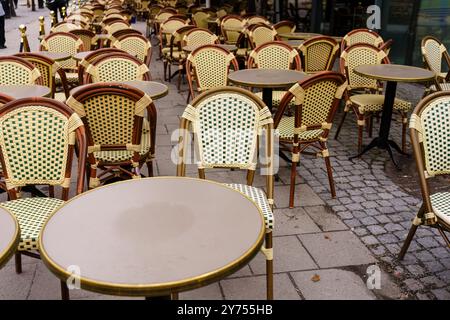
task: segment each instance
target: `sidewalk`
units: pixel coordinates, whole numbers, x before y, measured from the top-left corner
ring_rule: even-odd
[[[348,161],[348,156],[356,151],[356,125],[353,117],[349,115],[338,142],[330,138],[330,149],[337,191],[337,199],[331,199],[323,160],[302,156],[298,170],[295,209],[288,209],[290,168],[281,160],[280,181],[276,182],[275,194],[274,265],[275,299],[394,299],[431,298],[450,299],[449,286],[450,255],[435,233],[425,228],[420,229],[404,262],[399,264],[395,259],[420,200],[407,193],[390,179],[384,169],[387,159],[381,152],[371,152],[360,160]],[[15,275],[13,260],[0,272],[0,299],[60,299],[59,282],[46,268],[41,261],[25,257],[22,275]],[[250,264],[228,278],[203,288],[180,294],[180,299],[265,299],[265,265],[263,256],[259,254]],[[169,85],[169,95],[155,102],[158,112],[158,118],[155,175],[175,175],[175,165],[169,160],[174,143],[171,139],[172,132],[178,128],[180,116],[186,105],[186,91],[179,95],[174,81]],[[217,170],[207,173],[207,178],[219,181],[245,182],[245,173],[238,171]],[[382,270],[381,289],[372,291],[367,288],[367,267],[378,265]],[[41,10],[33,19],[29,16],[28,33],[32,50],[37,48],[37,30],[37,16],[44,14],[47,19],[48,11]],[[71,299],[117,299],[81,290],[71,291]],[[156,61],[156,49],[150,67],[153,80],[162,82],[162,61]],[[399,93],[415,100],[422,94],[417,88],[400,86]],[[10,54],[18,50],[9,43],[19,42],[19,33],[12,27],[7,35]],[[399,126],[393,123],[393,138],[399,140]],[[256,177],[255,186],[264,186],[264,179]],[[142,31],[146,28],[142,21],[133,27]],[[190,176],[196,176],[195,167],[187,169]],[[19,7],[18,14],[25,12]]]

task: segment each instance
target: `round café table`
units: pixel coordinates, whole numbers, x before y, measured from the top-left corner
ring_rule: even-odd
[[[16,250],[20,240],[20,229],[17,221],[13,214],[5,209],[0,207],[0,269],[4,266],[14,254]]]
[[[427,82],[433,80],[435,77],[435,73],[431,71],[421,68],[403,65],[389,64],[381,64],[379,65],[362,65],[354,68],[354,72],[358,75],[382,81],[387,81],[385,96],[379,132],[379,136],[375,138],[358,154],[349,158],[352,159],[358,157],[375,147],[387,150],[391,159],[398,169],[398,165],[393,157],[391,147],[398,151],[399,153],[404,154],[398,145],[394,141],[389,139],[389,135],[392,117],[393,107],[396,94],[397,82],[405,82],[414,83]]]
[[[120,83],[118,84],[123,84],[135,87],[147,94],[152,100],[156,100],[162,98],[168,94],[168,87],[164,84],[158,82],[152,81],[132,80],[134,81],[128,81],[110,82],[115,84]],[[86,84],[73,88],[70,93],[73,94],[78,90],[87,86],[89,86],[92,84]],[[107,84],[109,83],[105,83],[105,85]]]
[[[295,39],[291,40],[284,41],[282,42],[286,43],[291,46],[295,48],[297,48],[302,44],[304,43],[304,40],[298,40]]]
[[[34,85],[0,85],[0,93],[5,94],[15,99],[18,99],[32,97],[45,97],[49,96],[51,92],[50,88],[46,86],[38,85],[32,84]]]
[[[85,57],[95,51],[96,50],[92,50],[90,51],[85,51],[77,52],[74,56],[73,54],[73,59],[79,61],[83,60]]]
[[[293,39],[298,40],[306,40],[313,37],[320,36],[323,34],[313,33],[307,33],[299,32],[295,32],[293,33],[282,33],[278,35],[282,38],[285,38],[291,40]]]
[[[299,71],[274,69],[258,69],[245,69],[229,73],[228,80],[233,83],[241,86],[261,88],[263,92],[262,96],[263,100],[270,110],[272,109],[272,91],[275,89],[282,89],[290,86],[308,77],[307,74]]]
[[[70,53],[52,52],[46,51],[38,51],[36,52],[32,52],[32,53],[41,55],[58,62],[59,61],[63,61],[68,59],[72,56],[71,55]]]
[[[214,44],[217,46],[225,49],[231,52],[237,51],[237,49],[238,49],[236,45],[228,44]],[[201,46],[191,45],[187,45],[189,46],[185,46],[181,49],[186,52],[189,53],[193,51],[199,47]]]
[[[128,180],[93,189],[69,200],[50,216],[43,228],[39,240],[41,257],[46,266],[63,282],[72,276],[78,279],[82,289],[110,295],[155,297],[168,298],[172,294],[204,286],[224,278],[247,264],[259,251],[263,242],[265,230],[264,219],[261,211],[254,202],[241,193],[222,184],[207,180],[179,177],[157,177]],[[79,270],[79,274],[74,274],[71,270]]]

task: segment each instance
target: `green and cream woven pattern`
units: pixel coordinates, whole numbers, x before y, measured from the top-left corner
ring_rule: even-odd
[[[50,34],[46,39],[42,40],[41,45],[44,49],[50,52],[54,52],[67,53],[74,55],[83,48],[83,42],[81,39],[62,34]],[[77,69],[77,60],[70,58],[59,62],[62,68],[67,69]]]
[[[261,25],[254,28],[249,32],[249,38],[255,47],[257,47],[263,44],[268,42],[273,41],[276,39],[277,33],[274,29],[265,25]]]
[[[143,63],[145,63],[151,47],[151,43],[139,37],[129,36],[121,40],[114,42],[113,47],[123,50],[128,53],[136,57]]]
[[[242,184],[228,184],[226,185],[244,194],[253,200],[258,206],[261,210],[264,216],[265,225],[266,229],[273,229],[274,225],[274,216],[272,211],[268,200],[263,190],[259,188],[254,187]]]
[[[338,49],[338,47],[327,41],[318,41],[306,46],[300,46],[300,50],[302,51],[305,58],[304,64],[305,62],[304,68],[305,72],[311,73],[329,70],[332,69],[331,60],[335,53]]]
[[[383,43],[383,39],[378,35],[367,30],[362,30],[355,32],[351,33],[344,36],[343,41],[345,41],[347,47],[357,44],[363,43],[372,45],[376,47],[378,47]]]
[[[217,43],[216,42],[218,38],[218,37],[207,30],[199,29],[194,29],[186,34],[183,39],[186,45],[198,46]]]
[[[445,223],[450,225],[450,192],[437,192],[439,193],[432,194],[430,197],[433,210],[437,217],[438,217],[445,222]]]
[[[32,198],[26,198],[3,202],[0,205],[1,206],[9,210],[17,219],[20,227],[21,235],[18,250],[21,251],[26,251],[39,250],[38,243],[39,234],[44,224],[51,213],[52,213],[64,203],[65,201],[53,198],[34,197]]]
[[[21,64],[13,61],[2,61],[0,64],[0,85],[23,85],[34,84],[37,78],[41,75],[38,69],[36,68],[30,70],[27,66]]]
[[[93,65],[92,64],[87,67],[86,72],[90,74],[92,78],[92,82],[104,82],[119,81],[144,80],[144,74],[149,71],[148,67],[144,64],[138,64],[133,60],[119,57],[115,57],[110,59],[106,59]]]
[[[427,61],[428,65],[436,74],[440,75],[442,71],[442,56],[446,49],[442,44],[433,39],[428,39],[425,43],[423,47],[421,47],[422,53]]]
[[[263,69],[276,69],[289,70],[292,66],[295,59],[299,57],[297,50],[293,49],[291,50],[281,45],[268,45],[261,48],[257,48],[250,53],[250,57],[253,58],[254,63],[256,68]]]
[[[357,94],[359,95],[350,96],[350,101],[358,107],[358,111],[362,114],[369,112],[380,112],[383,108],[385,96],[377,94]],[[408,102],[398,98],[395,98],[394,103],[394,110],[405,112],[407,112],[411,109],[412,105]]]
[[[294,137],[295,119],[292,115],[292,117],[283,117],[278,124],[277,131],[280,139],[292,140]],[[308,141],[317,140],[323,133],[323,129],[313,129],[315,130],[310,130],[299,133],[299,141]]]

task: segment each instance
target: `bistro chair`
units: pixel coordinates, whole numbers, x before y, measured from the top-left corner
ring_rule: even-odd
[[[41,42],[40,46],[40,50],[44,51],[66,53],[70,53],[72,56],[79,52],[84,51],[83,41],[77,36],[73,34],[64,32],[55,32],[45,37]],[[65,71],[68,84],[71,87],[78,85],[78,75],[77,70],[78,64],[76,60],[71,57],[71,58],[58,62]],[[61,79],[57,74],[56,79],[57,86],[63,83]]]
[[[296,26],[297,25],[293,22],[288,20],[284,20],[279,22],[272,26],[277,33],[278,34],[291,33],[295,32]]]
[[[247,68],[270,69],[293,70],[301,71],[302,67],[298,51],[287,44],[283,42],[275,41],[267,42],[257,47],[250,54],[247,63]],[[274,90],[272,93],[272,102],[273,106],[278,106],[283,96],[285,95],[286,91]],[[260,92],[255,94],[260,98],[262,98],[262,93]]]
[[[309,73],[315,73],[323,71],[331,71],[338,54],[339,50],[339,45],[337,41],[330,37],[324,36],[318,36],[307,40],[299,46],[299,50],[301,55],[304,72]]]
[[[3,170],[4,179],[10,201],[3,202],[0,205],[15,215],[20,227],[21,235],[15,258],[17,274],[22,272],[21,255],[39,258],[39,247],[38,242],[39,234],[49,215],[69,198],[69,190],[71,183],[73,153],[76,148],[78,156],[78,166],[76,190],[76,194],[83,193],[87,149],[85,132],[83,124],[79,116],[63,103],[47,98],[32,97],[16,100],[5,104],[0,110],[0,159]],[[49,197],[38,197],[20,198],[21,187],[30,186],[49,185]],[[61,200],[54,197],[54,187],[62,187]]]
[[[432,192],[427,182],[437,176],[446,175],[450,174],[450,92],[438,92],[425,97],[416,107],[411,115],[410,126],[411,141],[413,147],[422,196],[423,202],[415,218],[402,248],[399,254],[399,259],[402,260],[406,253],[418,227],[421,225],[429,226],[437,229],[445,241],[447,248],[450,248],[450,241],[444,232],[450,232],[450,192],[446,191]]]
[[[289,202],[290,209],[294,207],[295,182],[297,173],[296,168],[300,158],[301,153],[319,156],[324,158],[328,176],[331,194],[333,198],[336,196],[331,164],[329,157],[329,152],[327,144],[328,136],[335,114],[340,102],[342,95],[346,88],[345,77],[339,73],[326,71],[317,74],[297,83],[288,90],[280,102],[278,109],[274,117],[274,126],[278,133],[281,146],[281,152],[284,149],[290,151],[292,156],[291,159],[290,195]],[[294,116],[285,116],[286,109],[293,101],[295,105]]]
[[[190,45],[195,46],[199,46],[209,44],[218,44],[219,40],[217,36],[210,31],[211,30],[200,28],[195,28],[190,30],[184,35],[182,43],[182,47]]]
[[[204,11],[197,11],[192,15],[192,19],[196,27],[206,29],[208,28],[208,24],[207,19],[209,19],[211,15]]]
[[[273,41],[278,40],[278,36],[276,30],[269,26],[265,24],[253,24],[255,25],[250,25],[248,29],[248,40],[250,44],[250,47],[253,49],[265,43]]]
[[[83,42],[83,50],[86,51],[91,51],[96,44],[96,42],[95,33],[89,30],[85,29],[79,29],[77,30],[72,30],[69,32],[80,38]]]
[[[80,25],[74,24],[75,23],[64,22],[60,22],[55,25],[56,26],[51,27],[50,32],[50,33],[63,32],[69,32],[73,30],[82,29],[84,28]]]
[[[141,35],[143,34],[139,31],[134,29],[121,29],[123,30],[119,30],[110,35],[111,42],[113,43],[120,37],[126,35],[131,35],[129,34],[137,35]]]
[[[243,18],[239,16],[235,15],[228,15],[224,17],[223,17],[220,24],[221,32],[225,44],[236,44],[239,36],[241,32],[236,30],[241,30],[245,27],[244,26]],[[234,30],[229,30],[228,28],[232,29]]]
[[[270,21],[268,21],[266,17],[261,16],[253,15],[255,16],[250,16],[244,19],[244,24],[248,25],[257,24],[261,24],[270,25]]]
[[[149,176],[153,175],[152,161],[154,157],[156,130],[156,109],[150,97],[141,91],[133,87],[117,83],[99,83],[85,86],[75,91],[65,103],[78,114],[85,125],[88,145],[89,183],[89,188],[94,188],[113,178],[139,178],[141,166],[145,163],[148,168]],[[101,169],[100,175],[96,172]],[[144,118],[147,111],[147,119]]]
[[[152,47],[150,41],[145,37],[141,33],[140,35],[136,34],[129,34],[118,37],[116,41],[112,43],[112,47],[122,50],[138,58],[142,62],[148,66],[150,65],[151,58],[152,52]]]
[[[163,8],[163,6],[159,4],[153,4],[149,6],[149,15],[146,22],[146,35],[149,39],[151,36],[151,34],[155,32],[155,19],[156,17]]]
[[[79,63],[78,70],[79,83],[82,84],[86,84],[86,74],[85,72],[87,67],[100,56],[103,55],[113,54],[117,53],[122,54],[126,54],[126,52],[119,49],[113,48],[100,48],[90,53]]]
[[[159,39],[160,57],[162,57],[166,52],[170,50],[169,46],[174,32],[180,28],[188,25],[188,24],[185,20],[177,18],[169,18],[164,22],[160,25],[159,32]]]
[[[421,50],[425,67],[431,71],[435,72],[436,76],[437,85],[435,84],[432,85],[427,89],[426,94],[430,91],[450,90],[450,56],[446,48],[443,43],[436,38],[431,36],[427,36],[422,39],[421,46]],[[442,71],[442,66],[443,62],[446,66],[446,69],[449,70],[447,73]]]
[[[42,84],[42,78],[38,68],[36,68],[33,64],[22,58],[15,56],[0,56],[0,85],[21,85]]]
[[[62,70],[59,64],[53,60],[45,56],[41,55],[37,53],[19,53],[14,56],[22,58],[33,64],[39,71],[41,76],[42,85],[47,86],[51,91],[51,97],[59,101],[64,101],[69,95],[69,91],[65,74],[64,70]],[[63,92],[59,93],[56,92],[56,82],[55,77],[57,73],[61,80],[63,88]]]
[[[172,16],[178,13],[176,11],[174,8],[164,8],[156,15],[152,22],[152,28],[154,32],[155,35],[159,35],[160,27],[160,25],[170,18]]]
[[[376,47],[386,52],[388,56],[390,49],[393,42],[391,39],[385,42],[381,36],[373,30],[361,28],[362,29],[355,29],[346,34],[343,38],[341,42],[341,53],[348,47],[357,44],[368,44]]]
[[[206,179],[205,169],[222,168],[228,168],[246,170],[247,174],[247,184],[228,184],[228,186],[243,193],[255,202],[263,213],[266,227],[265,245],[261,249],[266,258],[267,299],[273,299],[273,259],[272,232],[274,221],[272,210],[273,202],[273,143],[272,138],[273,122],[270,111],[264,103],[249,91],[235,87],[219,87],[200,94],[192,103],[186,107],[181,120],[179,144],[179,160],[177,168],[177,176],[185,176],[185,169],[187,161],[193,160],[187,157],[188,150],[190,150],[190,137],[192,132],[196,151],[195,160],[198,167],[199,178]],[[256,168],[258,164],[258,154],[261,161],[260,167],[261,173],[266,179],[266,193],[260,188],[252,187]],[[258,149],[259,142],[262,147]]]
[[[115,53],[113,54],[108,54],[102,55],[93,61],[86,69],[86,78],[85,76],[86,83],[107,82],[116,82],[138,80],[144,80],[149,81],[151,78],[148,67],[138,59],[126,53],[125,54],[119,53]]]
[[[106,33],[111,34],[119,30],[127,29],[131,28],[129,24],[129,23],[126,22],[122,20],[123,21],[119,21],[111,23],[112,24],[105,25],[104,30]]]
[[[196,86],[196,91],[201,92],[218,87],[226,86],[228,82],[228,74],[231,66],[235,71],[239,69],[237,60],[233,54],[221,47],[214,45],[205,45],[196,49],[188,55],[186,63],[186,71],[190,93],[190,97],[195,98],[194,87],[194,81]]]
[[[389,64],[389,59],[384,51],[371,45],[365,44],[357,44],[347,48],[341,53],[340,67],[341,73],[345,75],[347,79],[347,90],[345,94],[345,105],[344,114],[338,127],[336,133],[335,138],[336,140],[344,122],[347,114],[352,109],[357,117],[358,133],[358,152],[361,152],[362,148],[363,129],[366,124],[366,119],[369,119],[369,134],[371,134],[373,117],[382,111],[385,97],[381,93],[382,89],[378,81],[370,78],[357,75],[353,70],[360,65],[366,65]],[[394,111],[400,114],[402,125],[402,150],[405,151],[406,145],[406,128],[408,120],[408,113],[411,108],[411,103],[395,97],[394,106]]]

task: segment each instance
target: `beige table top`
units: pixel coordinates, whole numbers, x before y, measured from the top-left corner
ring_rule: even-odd
[[[234,45],[228,44],[216,44],[216,46],[223,48],[231,52],[236,51],[237,51],[238,48]],[[182,49],[186,52],[191,52],[201,46],[189,45],[188,46],[184,46]]]
[[[304,40],[293,39],[293,40],[282,41],[293,47],[298,47],[305,42],[304,41]]]
[[[57,277],[65,281],[71,274],[67,271],[69,266],[77,266],[81,272],[80,279],[81,288],[106,294],[133,296],[159,296],[201,287],[223,278],[244,266],[256,255],[262,245],[265,231],[263,216],[259,208],[244,195],[222,184],[206,180],[176,177],[156,177],[130,180],[112,184],[89,191],[68,201],[50,217],[44,226],[39,241],[42,260]]]
[[[302,40],[306,40],[313,37],[317,36],[321,36],[323,34],[313,33],[308,33],[296,32],[292,33],[282,33],[278,35],[282,38],[283,38]]]
[[[84,59],[86,56],[95,51],[96,50],[93,50],[89,51],[84,51],[76,53],[73,57],[73,59],[80,61]]]
[[[20,239],[20,231],[18,223],[15,217],[8,211],[0,207],[0,268],[4,266],[9,260],[12,256],[16,250]]]
[[[229,73],[228,78],[233,83],[244,86],[248,86],[262,88],[283,88],[287,86],[292,85],[297,82],[309,77],[307,74],[299,71],[290,70],[268,69],[245,69]]]
[[[133,80],[135,81],[112,82],[109,83],[113,84],[124,84],[135,87],[139,89],[148,95],[152,100],[156,100],[165,96],[168,94],[168,87],[164,84],[157,82],[153,81],[149,81]],[[74,94],[78,90],[92,84],[86,84],[84,85],[78,86],[72,89],[69,93]],[[103,83],[107,85],[108,83]]]
[[[0,92],[9,96],[15,99],[25,98],[32,97],[45,97],[50,95],[51,91],[48,87],[40,85],[0,85]]]
[[[354,68],[354,72],[359,75],[379,80],[401,82],[424,82],[432,80],[435,78],[435,73],[429,70],[421,68],[411,66],[391,64],[381,64],[379,65],[361,65]]]
[[[61,61],[69,59],[71,56],[71,54],[69,53],[54,52],[44,51],[38,51],[34,52],[31,53],[33,53],[42,55],[55,61]]]

